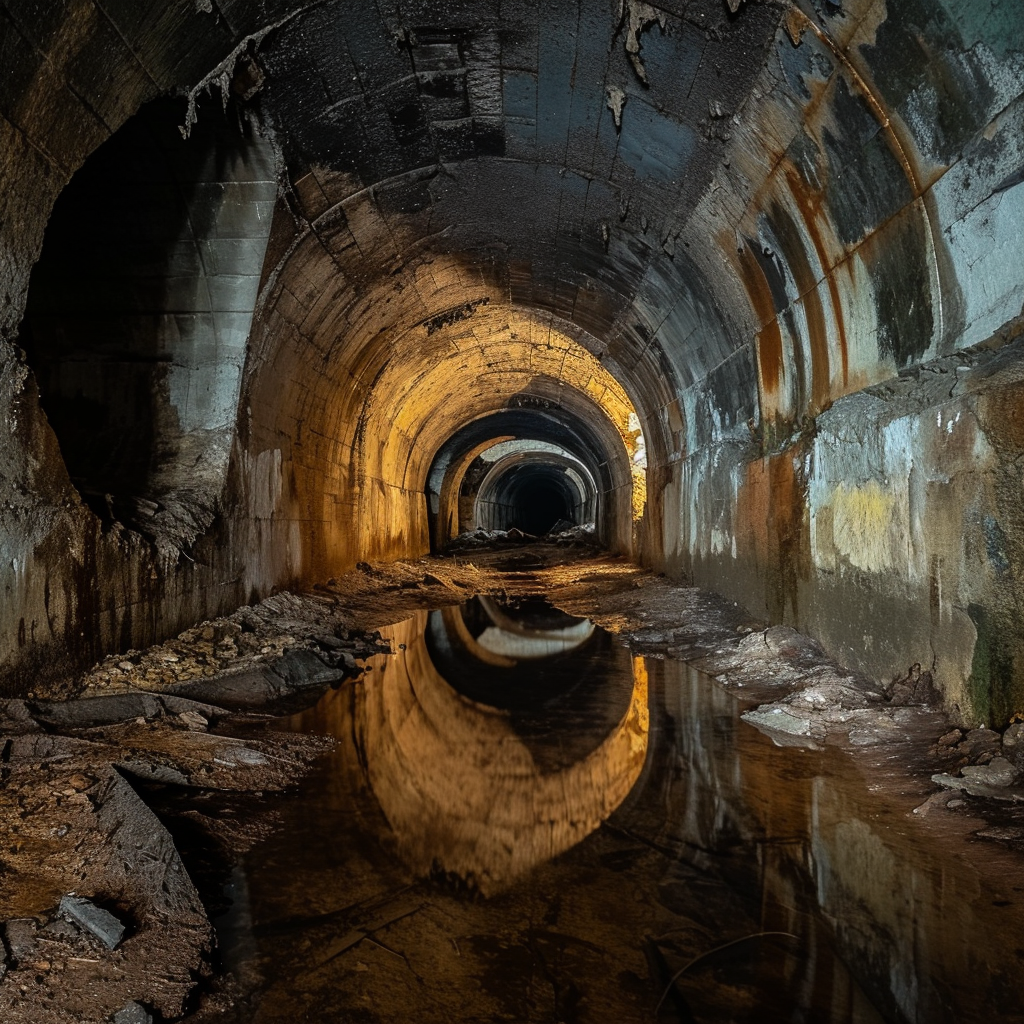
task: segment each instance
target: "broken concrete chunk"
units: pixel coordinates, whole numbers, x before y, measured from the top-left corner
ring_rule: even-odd
[[[135,1001],[131,1001],[120,1010],[115,1013],[113,1019],[113,1024],[153,1024],[153,1018],[141,1004]]]
[[[84,898],[66,894],[60,902],[58,913],[67,916],[93,934],[111,950],[115,949],[121,941],[126,928],[114,915]]]
[[[173,685],[162,692],[162,696],[169,693],[212,702],[233,709],[247,709],[258,708],[273,701],[317,688],[325,689],[330,685],[345,678],[345,671],[328,665],[312,651],[300,649],[289,651],[272,664],[263,664],[253,669]]]
[[[338,637],[328,634],[318,634],[313,638],[320,646],[334,650],[338,650],[344,647],[344,641]]]
[[[966,777],[958,777],[943,773],[931,776],[933,782],[947,789],[960,790],[976,797],[985,797],[1005,802],[1024,803],[1024,789],[1010,785],[993,785]],[[953,806],[951,801],[947,806]]]
[[[1002,735],[1002,746],[1004,750],[1013,750],[1015,751],[1019,748],[1024,748],[1024,722],[1018,722],[1009,726]]]
[[[975,835],[985,838],[1007,841],[1018,841],[1024,838],[1024,828],[1009,826],[1004,827],[994,826],[976,832]]]
[[[60,702],[39,701],[30,703],[30,709],[38,721],[60,729],[84,729],[116,724],[138,719],[151,720],[166,714],[178,714],[194,712],[208,718],[226,714],[224,710],[165,693],[131,692]]]
[[[15,918],[7,921],[4,928],[6,943],[9,953],[15,962],[20,962],[32,958],[35,952],[36,944],[37,922],[31,918]]]
[[[994,786],[1009,786],[1015,781],[1017,774],[1016,768],[1005,758],[998,756],[992,759],[987,765],[965,766],[962,770],[963,777],[973,782]]]
[[[37,729],[38,725],[32,716],[26,702],[20,699],[0,700],[0,731],[7,735],[31,732]]]
[[[942,698],[934,686],[932,672],[922,669],[920,663],[916,663],[909,668],[906,677],[894,679],[887,689],[887,694],[890,704],[897,706],[928,705],[939,703]]]
[[[965,756],[974,761],[984,755],[997,753],[1001,746],[1001,738],[999,733],[987,728],[979,728],[968,732],[965,738],[957,745],[956,750],[961,756]]]
[[[763,706],[746,712],[741,716],[744,720],[767,735],[779,746],[814,746],[814,734],[823,732],[820,726],[816,729],[808,713],[777,704]]]

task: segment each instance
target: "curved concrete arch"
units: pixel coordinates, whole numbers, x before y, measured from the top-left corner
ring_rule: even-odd
[[[249,5],[229,0],[207,15],[185,0],[166,0],[144,16],[86,4],[82,13],[4,3],[13,75],[0,105],[0,410],[11,428],[2,463],[5,594],[0,670],[15,690],[42,672],[67,672],[118,646],[139,646],[197,619],[351,561],[423,550],[429,527],[423,496],[431,462],[450,434],[525,394],[551,402],[570,388],[602,404],[605,372],[637,414],[648,447],[647,509],[635,550],[651,565],[718,589],[762,616],[811,631],[844,662],[883,679],[925,661],[964,721],[1003,720],[1024,705],[1023,518],[1013,483],[1021,442],[1012,426],[1019,388],[1024,136],[1024,21],[1015,0],[953,5],[945,0],[796,2],[666,4],[654,21],[642,4],[622,24],[605,2],[446,5],[417,0],[400,17],[367,0]],[[196,96],[212,85],[233,96],[229,107],[283,157],[235,419],[221,425],[231,462],[204,534],[158,554],[132,530],[104,531],[73,490],[16,338],[52,204],[78,167],[151,98],[178,91],[186,129]],[[215,339],[195,380],[236,378],[241,357]]]
[[[631,500],[634,483],[627,455],[618,436],[597,409],[587,403],[576,403],[572,411],[559,407],[515,407],[475,420],[453,435],[435,456],[428,479],[428,498],[435,517],[432,535],[435,550],[439,550],[459,532],[471,526],[460,508],[460,497],[466,472],[477,457],[498,440],[515,437],[563,445],[586,466],[594,481],[604,510],[599,526],[598,537],[613,550],[629,551],[632,544]]]
[[[488,529],[508,529],[515,526],[529,533],[543,534],[561,519],[576,525],[600,521],[601,513],[595,482],[584,464],[570,457],[549,452],[528,450],[508,454],[494,463],[477,487],[474,498],[474,525]],[[560,500],[565,513],[549,515],[551,522],[546,529],[532,528],[523,521],[523,516],[531,513],[536,489],[553,491]]]

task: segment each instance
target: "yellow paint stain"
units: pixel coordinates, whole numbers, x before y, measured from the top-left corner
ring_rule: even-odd
[[[903,524],[897,495],[883,488],[877,481],[870,481],[863,486],[850,488],[843,484],[836,487],[831,496],[833,520],[833,540],[837,553],[846,558],[854,565],[867,571],[878,572],[893,567],[896,563],[897,548],[905,546]]]

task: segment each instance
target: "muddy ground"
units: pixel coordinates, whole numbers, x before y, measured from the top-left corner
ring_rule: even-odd
[[[508,544],[462,551],[454,556],[359,568],[301,595],[281,594],[225,618],[201,624],[163,645],[110,657],[85,676],[0,706],[0,919],[4,920],[0,1019],[11,1024],[67,1024],[90,1021],[225,1020],[245,1002],[244,979],[225,977],[210,920],[224,909],[223,885],[233,864],[255,843],[275,833],[281,811],[272,794],[285,792],[324,752],[328,739],[266,729],[268,719],[312,705],[326,689],[358,675],[360,660],[380,650],[374,631],[419,609],[461,602],[476,594],[521,595],[543,592],[559,609],[595,620],[647,657],[683,659],[713,677],[747,707],[746,719],[782,746],[844,746],[879,773],[880,783],[904,795],[911,813],[953,821],[950,834],[993,841],[1012,851],[1024,852],[1024,790],[1015,785],[1024,757],[1022,729],[965,731],[952,727],[936,704],[928,675],[917,666],[885,687],[838,668],[813,642],[786,627],[765,628],[731,603],[581,546]],[[108,913],[125,930],[112,949],[99,932],[59,909],[69,893]]]

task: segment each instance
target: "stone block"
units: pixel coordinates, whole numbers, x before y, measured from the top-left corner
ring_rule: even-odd
[[[66,894],[60,902],[59,913],[68,917],[97,937],[109,949],[113,950],[120,944],[126,928],[114,915],[84,898]]]

